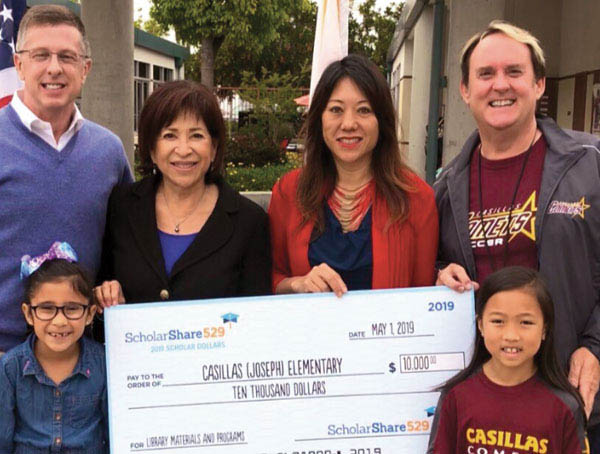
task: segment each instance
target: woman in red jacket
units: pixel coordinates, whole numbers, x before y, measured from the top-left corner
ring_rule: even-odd
[[[275,184],[269,209],[273,258],[272,286],[276,293],[334,292],[339,296],[348,290],[424,286],[433,284],[438,238],[438,220],[432,189],[408,168],[401,157],[396,134],[396,119],[390,92],[385,79],[374,64],[361,56],[351,55],[331,64],[324,72],[315,90],[305,127],[305,166],[289,173]]]

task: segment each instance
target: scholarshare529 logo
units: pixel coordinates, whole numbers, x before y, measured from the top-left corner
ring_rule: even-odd
[[[148,343],[170,341],[192,340],[224,338],[231,329],[234,323],[237,324],[239,316],[238,314],[228,313],[221,316],[222,324],[201,327],[197,329],[183,330],[176,328],[160,331],[155,330],[146,332],[139,331],[137,332],[125,332],[125,343]],[[228,325],[227,329],[224,325]]]
[[[361,424],[357,423],[348,425],[344,424],[338,425],[330,423],[327,427],[327,435],[331,437],[344,437],[356,435],[367,435],[372,434],[376,435],[387,434],[418,433],[429,433],[430,429],[430,422],[426,419],[421,420],[408,420],[404,422],[387,423],[383,422],[374,422],[367,424]]]

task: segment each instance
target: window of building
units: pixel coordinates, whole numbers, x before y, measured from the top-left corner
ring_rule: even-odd
[[[391,92],[394,106],[398,115],[399,112],[399,106],[400,84],[399,76],[400,72],[400,65],[392,72],[391,83]]]
[[[134,61],[134,76],[140,78],[149,79],[150,67],[151,66],[147,63],[142,62],[138,61]]]
[[[134,131],[137,132],[138,130],[139,116],[141,112],[143,104],[150,93],[150,65],[147,63],[136,61],[134,63]]]
[[[154,64],[153,69],[153,76],[154,88],[165,82],[173,80],[173,70],[169,68],[162,67]]]

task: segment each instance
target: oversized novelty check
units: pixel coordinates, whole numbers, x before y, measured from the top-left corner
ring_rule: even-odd
[[[419,289],[350,292],[339,299],[330,294],[281,296],[172,303],[137,304],[114,307],[105,312],[107,348],[111,453],[117,454],[141,452],[223,454],[416,454],[425,452],[438,395],[433,389],[463,368],[468,361],[475,327],[472,292],[460,295],[439,286]]]

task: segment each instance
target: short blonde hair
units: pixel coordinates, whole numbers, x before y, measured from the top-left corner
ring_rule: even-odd
[[[505,21],[499,20],[495,20],[490,22],[486,29],[474,35],[467,41],[462,50],[460,60],[462,76],[462,83],[466,86],[468,85],[470,57],[476,46],[486,37],[498,33],[502,33],[518,42],[527,45],[530,51],[531,60],[535,77],[537,81],[546,76],[546,65],[544,52],[540,45],[539,40],[528,31]]]

